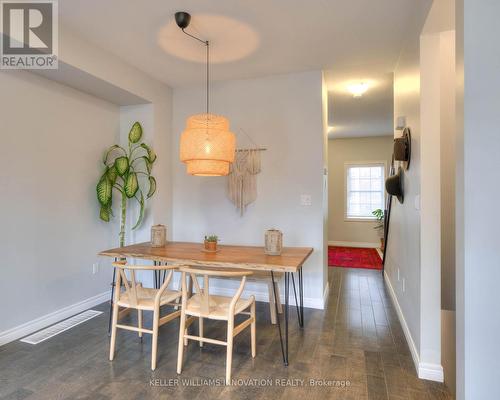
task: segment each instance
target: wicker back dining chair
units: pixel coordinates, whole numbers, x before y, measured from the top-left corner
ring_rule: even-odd
[[[203,343],[209,343],[226,346],[226,382],[230,382],[232,360],[233,338],[247,327],[251,325],[251,349],[252,357],[256,356],[256,333],[255,300],[254,295],[245,300],[240,298],[244,288],[247,276],[252,275],[251,271],[206,268],[185,266],[178,269],[182,272],[182,303],[179,336],[177,372],[179,375],[182,371],[184,345],[187,346],[189,340],[197,340],[202,348]],[[242,281],[233,297],[210,295],[209,290],[209,277],[217,278],[240,277]],[[214,320],[227,321],[227,337],[225,341],[205,337],[203,331],[203,318]],[[197,318],[199,322],[199,336],[189,335],[187,329]],[[234,319],[239,313],[250,316],[238,325],[234,327]],[[189,298],[188,285],[186,281],[189,276],[193,284],[194,294]],[[202,278],[203,286],[198,282],[198,277]]]
[[[172,278],[173,272],[179,266],[155,265],[142,266],[140,265],[128,265],[123,260],[112,264],[117,270],[117,274],[116,289],[114,295],[112,325],[109,358],[111,362],[114,358],[117,329],[123,329],[137,332],[141,338],[143,333],[148,333],[152,335],[151,369],[155,371],[157,359],[157,351],[158,331],[160,326],[180,316],[180,311],[176,310],[160,318],[160,307],[166,305],[175,305],[175,301],[181,297],[181,292],[167,289]],[[166,278],[159,289],[149,288],[144,288],[136,279],[136,271],[168,271]],[[138,327],[118,323],[119,309],[121,307],[138,310]],[[153,317],[152,329],[147,329],[142,326],[142,310],[153,311]]]
[[[271,277],[268,271],[257,271],[253,271],[252,275],[247,277],[247,282],[254,282],[258,284],[266,284],[268,291],[269,307],[270,317],[270,321],[273,325],[277,323],[278,314],[282,314],[283,310],[280,298],[279,282],[284,275],[284,273],[278,272],[274,272],[274,281]],[[181,290],[180,284],[182,283],[179,279],[179,290]],[[236,277],[233,279],[240,279],[240,277]]]

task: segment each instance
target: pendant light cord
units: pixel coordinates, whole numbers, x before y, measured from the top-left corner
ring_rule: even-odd
[[[204,43],[206,43],[206,110],[207,116],[208,118],[209,110],[209,62],[209,42],[208,40]]]
[[[184,28],[181,28],[182,32],[194,39],[202,43],[206,46],[206,112],[208,117],[209,111],[209,71],[210,73],[209,66],[209,41],[207,40],[203,40],[187,32],[186,32]]]

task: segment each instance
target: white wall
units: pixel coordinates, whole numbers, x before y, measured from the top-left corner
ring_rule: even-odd
[[[405,204],[393,206],[386,269],[387,278],[401,311],[400,315],[420,377],[435,380],[443,380],[441,353],[441,256],[442,221],[441,192],[449,189],[448,184],[442,185],[441,179],[453,174],[453,153],[444,152],[447,169],[443,176],[441,172],[442,160],[441,142],[448,146],[448,138],[453,135],[453,104],[449,104],[453,93],[446,93],[453,76],[449,69],[453,62],[452,43],[453,34],[442,34],[453,28],[454,1],[450,0],[435,0],[420,33],[416,33],[414,42],[408,45],[403,53],[395,74],[395,116],[406,116],[407,124],[412,130],[412,164],[404,176]],[[446,246],[452,245],[453,241],[445,237]],[[445,221],[449,221],[450,216],[447,212]]]
[[[456,33],[456,137],[455,147],[456,157],[455,192],[455,237],[456,241],[455,256],[456,289],[455,296],[456,347],[456,399],[463,400],[470,398],[470,383],[465,382],[466,376],[472,367],[466,363],[466,355],[469,351],[466,346],[465,292],[466,278],[464,241],[465,243],[465,223],[464,218],[465,202],[464,157],[465,153],[464,120],[464,25],[464,0],[457,0],[455,11]]]
[[[393,149],[393,136],[387,136],[374,137],[339,139],[330,139],[328,144],[329,152],[329,221],[328,225],[329,233],[328,242],[347,242],[365,244],[370,244],[380,247],[380,237],[378,231],[373,228],[378,224],[373,221],[346,221],[345,216],[346,199],[345,164],[352,162],[385,162],[386,168],[386,178],[388,174],[388,169],[391,164]]]
[[[329,126],[328,125],[329,108],[328,93],[328,88],[325,79],[325,73],[322,71],[322,114],[323,136],[323,200],[322,198],[323,206],[323,259],[322,261],[324,266],[323,271],[323,281],[326,287],[325,294],[327,294],[328,290],[328,232],[329,208],[329,199],[328,166],[329,162],[328,135]]]
[[[405,171],[403,176],[405,197],[404,203],[400,204],[397,199],[393,197],[388,241],[386,249],[386,255],[385,274],[394,292],[404,318],[403,326],[407,328],[407,339],[409,334],[411,338],[409,345],[414,357],[419,354],[420,332],[420,227],[420,213],[415,203],[419,201],[420,189],[420,145],[421,141],[420,120],[420,101],[419,37],[426,15],[416,17],[416,26],[412,27],[414,33],[413,40],[406,44],[394,73],[394,117],[405,116],[407,127],[411,127],[412,145],[411,162],[409,170]],[[395,137],[399,136],[401,132],[396,132]],[[403,278],[405,287],[403,292]]]
[[[440,118],[441,114],[440,85],[441,74],[440,61],[440,34],[422,34],[421,39],[420,61],[421,73],[421,146],[421,255],[420,276],[421,284],[420,317],[421,321],[420,334],[420,360],[435,365],[441,365],[441,212],[440,133],[441,129]]]
[[[117,57],[82,39],[73,33],[69,27],[62,25],[60,31],[59,58],[65,63],[96,78],[146,100],[152,108],[147,115],[148,125],[151,129],[146,130],[149,142],[153,145],[158,157],[154,167],[154,174],[157,180],[158,186],[157,192],[150,203],[154,222],[170,224],[172,216],[172,195],[170,154],[172,121],[172,90],[166,85],[157,81],[141,71],[127,64]],[[141,106],[123,107],[126,118],[130,121],[146,117]],[[134,117],[136,110],[138,118]]]
[[[441,230],[442,282],[442,308],[448,310],[455,310],[455,206],[456,140],[456,130],[455,87],[456,83],[455,58],[455,30],[440,33],[441,77],[441,119],[441,197]]]
[[[441,128],[441,160],[440,164],[441,172],[441,278],[442,338],[442,362],[444,370],[445,383],[455,394],[456,365],[455,342],[456,331],[455,322],[455,253],[456,249],[455,242],[455,185],[456,163],[456,131],[455,88],[456,82],[455,59],[455,30],[440,33],[440,52],[441,84],[440,88],[441,110],[440,122]]]
[[[248,147],[253,144],[239,129],[244,130],[256,144],[266,147],[267,151],[262,154],[262,172],[257,176],[258,197],[241,218],[226,194],[227,178],[194,177],[187,175],[178,155],[179,137],[185,126],[186,116],[204,111],[205,87],[175,89],[173,100],[173,143],[171,155],[173,165],[174,209],[173,221],[174,239],[182,241],[200,241],[207,232],[219,235],[221,243],[236,244],[263,245],[265,230],[271,228],[283,230],[285,246],[311,246],[315,250],[304,266],[305,294],[305,306],[323,307],[323,294],[325,287],[323,253],[323,150],[324,135],[322,103],[322,73],[315,71],[255,79],[219,82],[212,85],[212,111],[228,117],[239,146]],[[300,206],[300,194],[312,195],[312,206]]]
[[[119,140],[119,107],[27,72],[16,71],[2,72],[0,74],[0,105],[2,125],[0,132],[2,141],[0,163],[2,193],[0,242],[2,258],[2,278],[0,282],[1,303],[7,305],[0,319],[0,332],[107,291],[109,287],[108,270],[103,266],[98,274],[92,276],[92,264],[98,261],[97,252],[116,243],[116,225],[109,225],[99,220],[99,209],[95,196],[96,181],[101,172],[103,148]]]
[[[171,224],[172,205],[171,200],[171,89],[108,53],[74,35],[68,27],[60,27],[60,60],[67,68],[46,75],[54,81],[26,72],[1,72],[0,113],[2,138],[11,142],[11,147],[2,145],[2,189],[7,186],[13,195],[2,197],[2,208],[7,226],[0,241],[0,251],[5,255],[5,265],[9,265],[7,277],[0,282],[0,300],[14,304],[0,321],[0,344],[17,338],[108,299],[108,291],[112,273],[109,258],[97,258],[98,251],[118,245],[118,217],[109,224],[99,221],[95,191],[96,181],[101,172],[102,155],[106,148],[126,137],[131,121],[139,120],[144,125],[146,141],[153,146],[159,157],[153,170],[158,184],[156,196],[148,203],[148,218],[143,228],[128,236],[128,241],[147,238],[151,222]],[[108,98],[116,98],[118,104],[128,103],[135,98],[144,105],[120,108],[87,93],[93,93]],[[99,274],[92,275],[92,263],[99,263]],[[82,87],[82,75],[89,86]],[[28,243],[18,251],[24,239]],[[121,92],[127,97],[121,103]]]
[[[500,2],[481,0],[459,0],[457,4],[457,70],[459,77],[457,99],[457,208],[457,296],[456,300],[457,324],[457,399],[470,399],[479,400],[500,398],[500,349],[498,337],[500,330],[500,299],[498,287],[500,280],[499,255],[500,242],[498,232],[500,224],[500,216],[496,210],[496,202],[500,195],[500,142],[498,132],[500,121],[498,89],[500,85],[498,37],[500,33],[498,18],[500,11]]]
[[[434,2],[422,32],[420,61],[421,67],[421,127],[423,132],[421,149],[421,286],[421,321],[420,360],[433,365],[445,365],[445,381],[453,392],[455,370],[453,360],[454,354],[442,353],[442,347],[447,350],[454,347],[453,315],[442,316],[442,299],[446,300],[448,308],[454,296],[454,270],[453,259],[450,260],[450,250],[454,249],[454,177],[455,166],[454,143],[455,130],[454,87],[455,83],[454,28],[454,0],[440,0]]]

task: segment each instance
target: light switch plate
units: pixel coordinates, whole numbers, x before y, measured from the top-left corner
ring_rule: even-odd
[[[415,210],[419,211],[420,209],[420,195],[416,195],[414,199],[414,206]]]
[[[311,206],[312,204],[312,199],[311,195],[306,194],[302,194],[300,198],[300,202],[301,206]]]
[[[403,130],[406,126],[406,117],[404,116],[398,116],[396,120],[396,130]]]

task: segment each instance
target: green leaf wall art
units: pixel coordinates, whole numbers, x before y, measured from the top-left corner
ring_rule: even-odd
[[[144,143],[140,143],[143,134],[142,125],[137,121],[131,127],[128,137],[128,150],[118,145],[113,145],[106,151],[103,159],[104,169],[96,187],[97,199],[100,205],[99,218],[108,223],[113,216],[112,205],[114,191],[121,195],[121,215],[119,239],[121,248],[125,245],[125,229],[128,200],[135,200],[139,207],[139,216],[132,229],[135,229],[140,226],[144,217],[145,199],[151,198],[156,190],[156,180],[151,174],[154,163],[157,157],[153,149]]]

